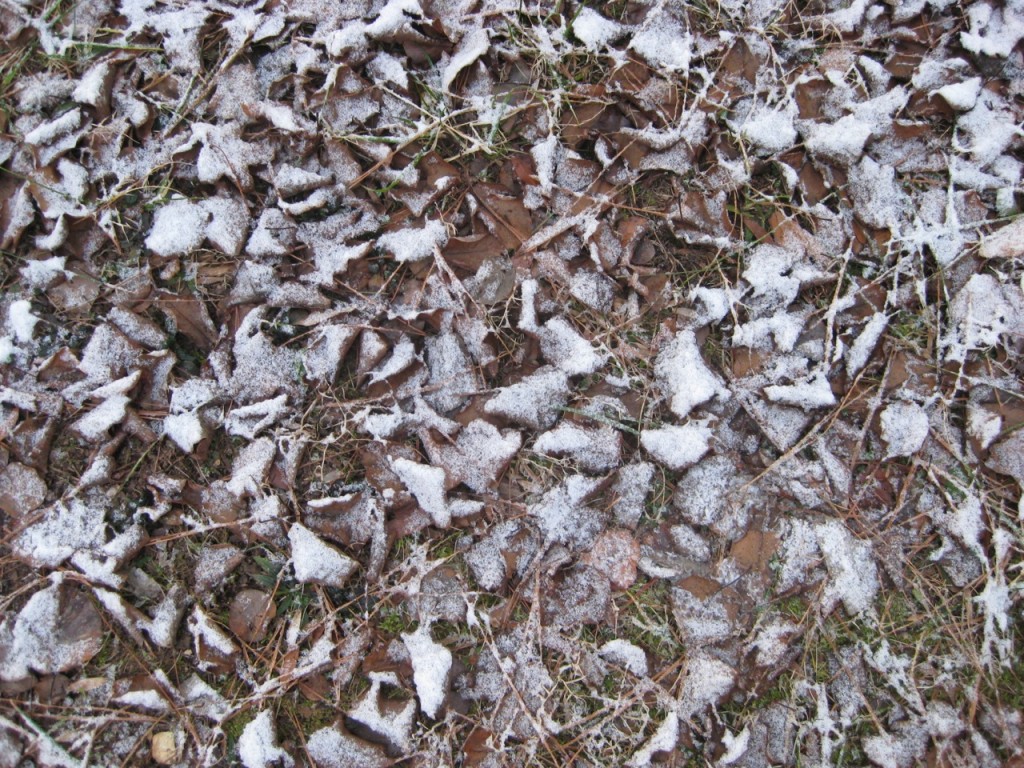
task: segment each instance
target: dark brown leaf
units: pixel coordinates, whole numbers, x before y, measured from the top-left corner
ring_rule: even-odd
[[[232,602],[229,613],[229,626],[231,630],[239,639],[248,644],[257,643],[265,638],[270,621],[276,616],[276,607],[271,596],[258,590],[249,590],[240,591]]]
[[[212,349],[218,338],[218,333],[203,302],[193,296],[177,295],[166,292],[161,292],[158,299],[158,306],[173,317],[177,325],[179,332],[183,334],[201,350],[208,351]]]

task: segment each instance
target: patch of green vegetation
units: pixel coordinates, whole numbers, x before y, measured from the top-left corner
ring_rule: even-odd
[[[619,609],[619,628],[620,636],[649,651],[663,660],[677,659],[683,649],[674,632],[669,587],[665,580],[657,579],[651,580],[641,577],[636,583],[615,600]]]
[[[243,710],[232,717],[223,724],[222,728],[225,735],[227,755],[231,758],[237,760],[238,758],[238,742],[246,726],[255,719],[257,713],[251,710]]]
[[[782,615],[801,621],[806,617],[808,610],[807,602],[801,596],[791,596],[782,599],[776,602],[775,606]]]
[[[395,636],[415,631],[419,623],[410,618],[402,607],[385,609],[381,611],[377,623],[378,628],[382,631]]]
[[[912,351],[923,354],[929,347],[931,336],[931,327],[925,314],[919,311],[899,310],[891,318],[888,327],[888,334],[893,338],[899,341]]]
[[[278,615],[288,615],[298,610],[303,616],[312,603],[314,595],[312,589],[288,576],[284,570],[285,562],[276,561],[262,555],[254,555],[252,559],[258,568],[251,578],[263,589],[273,594]]]
[[[431,543],[429,551],[429,555],[432,560],[449,560],[455,557],[457,553],[456,547],[458,542],[463,535],[461,531],[455,531],[436,540]]]

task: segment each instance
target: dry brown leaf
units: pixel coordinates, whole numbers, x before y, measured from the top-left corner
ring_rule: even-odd
[[[35,470],[20,463],[10,463],[0,474],[0,510],[16,520],[23,517],[39,507],[44,502],[46,494],[46,484]]]
[[[500,239],[488,233],[451,238],[442,250],[445,260],[455,268],[468,272],[476,272],[484,262],[499,258],[507,249]]]
[[[216,343],[219,335],[203,302],[193,296],[177,295],[166,292],[160,292],[158,299],[158,306],[173,317],[179,330],[202,351],[210,351]]]
[[[271,595],[258,590],[248,589],[238,593],[232,601],[229,612],[229,628],[239,639],[248,644],[257,643],[265,638],[270,621],[276,616],[276,608]]]
[[[533,232],[532,217],[519,197],[496,185],[484,183],[478,183],[471,188],[484,210],[480,215],[484,217],[490,217],[491,224],[489,228],[507,249],[517,249]]]

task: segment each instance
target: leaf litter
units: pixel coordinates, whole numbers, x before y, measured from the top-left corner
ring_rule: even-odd
[[[0,259],[0,501],[4,595],[0,608],[0,753],[37,764],[319,765],[1012,765],[1021,759],[1020,581],[1022,510],[1020,343],[1024,312],[1021,230],[1021,11],[1011,3],[726,2],[713,7],[650,2],[557,5],[392,0],[350,4],[113,3],[74,7],[25,1],[0,7]]]

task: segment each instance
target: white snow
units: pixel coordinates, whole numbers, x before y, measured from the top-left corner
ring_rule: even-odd
[[[920,405],[910,402],[897,401],[889,404],[882,412],[880,418],[882,438],[888,446],[885,458],[911,456],[920,449],[929,433],[929,421],[927,413]]]
[[[547,428],[554,424],[558,417],[559,409],[567,402],[569,395],[569,381],[566,372],[550,367],[543,367],[516,383],[500,389],[484,406],[485,413],[505,417],[512,421],[534,429]]]
[[[784,405],[797,406],[807,410],[835,405],[836,401],[829,382],[824,373],[819,370],[808,376],[805,380],[789,385],[772,385],[765,387],[765,393],[770,401]]]
[[[727,664],[701,651],[697,651],[688,661],[685,680],[679,697],[680,705],[680,717],[688,717],[703,710],[709,705],[713,704],[732,689],[736,676],[735,670]]]
[[[1024,255],[1024,216],[1015,219],[984,239],[979,250],[980,255],[985,258],[1018,258]]]
[[[27,260],[20,270],[22,281],[26,288],[33,289],[42,289],[48,286],[56,277],[65,275],[66,256],[53,256],[46,259],[33,259]]]
[[[590,374],[599,369],[606,359],[594,350],[590,342],[580,335],[564,316],[558,315],[547,321],[539,330],[541,352],[547,361],[566,372],[569,376]]]
[[[627,640],[617,638],[604,643],[598,650],[600,656],[628,670],[631,674],[641,677],[648,675],[648,662],[645,651]]]
[[[479,27],[464,35],[455,52],[447,64],[443,72],[441,84],[444,91],[449,92],[452,84],[460,72],[481,57],[488,51],[490,44],[488,33],[486,29]]]
[[[422,711],[430,718],[437,718],[444,703],[448,677],[452,664],[452,653],[432,639],[428,624],[422,624],[414,633],[402,633],[402,639],[409,653],[413,669],[413,678]]]
[[[1001,432],[1003,427],[1002,417],[976,405],[968,403],[968,434],[978,440],[982,449],[988,449]]]
[[[402,709],[383,711],[380,705],[381,688],[382,684],[399,685],[397,677],[393,672],[369,672],[371,688],[349,714],[352,719],[365,725],[404,752],[409,750],[411,733],[416,712],[416,702],[410,699]]]
[[[726,749],[726,751],[718,761],[722,765],[732,765],[742,757],[746,752],[748,748],[750,739],[750,732],[749,727],[744,727],[739,733],[734,735],[730,731],[726,730],[722,737],[722,742]]]
[[[250,405],[237,408],[230,411],[224,421],[225,427],[230,434],[252,439],[263,430],[279,421],[288,411],[288,397],[284,393],[277,397]]]
[[[693,330],[684,330],[676,334],[658,353],[654,367],[655,375],[665,394],[669,398],[672,412],[681,418],[686,418],[692,409],[716,397],[726,400],[730,393],[718,376],[707,367],[703,360]]]
[[[165,435],[169,438],[183,451],[187,453],[192,453],[196,446],[206,435],[205,429],[198,415],[193,412],[188,412],[177,414],[168,414],[164,419],[163,426]]]
[[[8,310],[8,318],[9,326],[18,343],[27,343],[32,340],[35,328],[40,318],[31,312],[31,303],[27,300],[19,300],[12,302]]]
[[[72,94],[72,99],[77,102],[95,107],[103,101],[103,90],[109,76],[111,65],[109,61],[103,60],[89,68],[80,80]]]
[[[556,135],[552,133],[542,140],[535,143],[529,152],[533,158],[537,178],[542,192],[546,195],[550,195],[553,189],[555,169],[561,146]],[[527,289],[524,283],[523,290]]]
[[[620,24],[608,19],[589,7],[584,6],[572,21],[572,33],[583,43],[585,48],[592,52],[596,52],[615,40],[623,34],[623,30]]]
[[[42,674],[53,674],[64,671],[79,663],[93,645],[97,646],[93,652],[99,650],[97,638],[85,638],[64,643],[58,642],[54,638],[65,636],[60,625],[69,618],[61,608],[61,576],[54,575],[50,585],[35,592],[20,610],[10,629],[0,624],[0,635],[4,635],[4,653],[0,663],[0,680],[18,680],[26,677],[33,671]]]
[[[273,442],[266,438],[261,438],[252,442],[240,451],[233,462],[231,478],[226,483],[227,490],[233,494],[240,497],[245,494],[258,495],[260,487],[273,461],[276,452],[276,448]]]
[[[225,632],[212,621],[209,616],[198,607],[195,607],[189,621],[189,626],[197,645],[197,655],[199,641],[202,640],[204,646],[210,648],[227,658],[238,652],[238,647]]]
[[[960,32],[960,43],[964,49],[973,53],[993,57],[1007,58],[1024,36],[1024,10],[1017,4],[1011,3],[1002,8],[998,8],[986,2],[980,2],[969,5],[967,13],[969,29]]]
[[[270,710],[263,710],[245,726],[238,740],[238,754],[245,768],[292,768],[295,763],[291,755],[277,744],[277,736],[272,714]]]
[[[545,493],[540,501],[528,507],[528,514],[536,518],[546,540],[550,542],[556,541],[571,547],[578,548],[592,544],[602,527],[599,512],[585,504],[586,497],[598,487],[600,481],[580,475],[572,475],[563,482]]]
[[[670,753],[675,750],[679,737],[679,718],[674,711],[669,711],[659,727],[642,748],[633,755],[627,764],[628,768],[648,768],[655,754],[660,753]]]
[[[237,257],[245,244],[250,225],[250,216],[243,202],[233,197],[220,196],[204,199],[200,205],[210,217],[205,230],[205,237],[214,247],[227,255]]]
[[[184,255],[199,247],[205,238],[206,228],[210,215],[202,206],[187,199],[177,198],[157,209],[150,232],[145,241],[145,246],[159,256],[168,257]]]
[[[426,221],[422,228],[408,228],[385,233],[377,239],[377,247],[389,253],[399,262],[413,262],[433,257],[435,246],[442,246],[448,241],[448,232],[443,221],[437,219]]]
[[[709,441],[712,433],[708,427],[698,424],[688,424],[683,426],[669,425],[656,429],[642,430],[640,438],[641,445],[657,461],[672,470],[685,469],[700,460],[710,449]]]
[[[310,756],[318,768],[385,768],[392,763],[379,748],[343,733],[336,728],[328,726],[313,733],[307,739],[306,748]]]
[[[830,577],[822,598],[826,611],[840,601],[852,617],[869,612],[880,585],[871,545],[854,537],[842,522],[830,521],[814,526],[815,539],[824,557]]]
[[[865,145],[873,132],[870,124],[853,115],[848,115],[831,124],[827,123],[813,124],[805,131],[805,143],[809,151],[813,154],[848,164],[855,162],[862,155]]]
[[[888,325],[888,316],[882,312],[876,312],[869,320],[845,353],[846,369],[849,375],[856,375],[867,363],[878,342]]]
[[[336,588],[341,588],[347,580],[358,568],[358,563],[322,540],[306,527],[298,523],[293,523],[287,534],[291,548],[291,556],[296,580],[302,583],[317,583]]]
[[[958,111],[968,111],[974,108],[982,87],[982,80],[979,76],[961,82],[947,85],[933,91],[941,97],[953,108]]]
[[[392,467],[403,483],[416,499],[421,508],[430,515],[435,525],[441,528],[447,528],[451,522],[451,513],[445,497],[445,471],[440,468],[422,464],[403,458],[390,460]]]
[[[776,153],[785,151],[794,145],[797,140],[797,132],[793,122],[794,115],[792,111],[788,110],[765,108],[753,113],[745,120],[740,129],[740,135],[756,147],[768,153]]]
[[[538,452],[556,456],[568,456],[574,459],[583,470],[594,472],[606,471],[617,467],[620,461],[621,438],[618,432],[609,425],[595,428],[582,427],[572,423],[563,421],[554,429],[541,434],[534,444],[533,449]]]
[[[132,399],[127,394],[137,385],[141,378],[141,370],[115,381],[94,390],[90,395],[94,398],[105,398],[102,403],[77,420],[72,428],[89,441],[96,441],[104,437],[109,429],[123,420],[127,414],[127,408]]]
[[[664,19],[662,13],[651,13],[642,29],[633,36],[629,46],[653,67],[665,70],[671,73],[685,73],[689,68],[692,55],[693,38],[679,23],[671,19]]]
[[[26,143],[39,146],[50,144],[56,140],[70,134],[80,126],[82,121],[82,114],[80,109],[75,108],[64,113],[50,122],[42,124],[25,135],[24,139]]]

